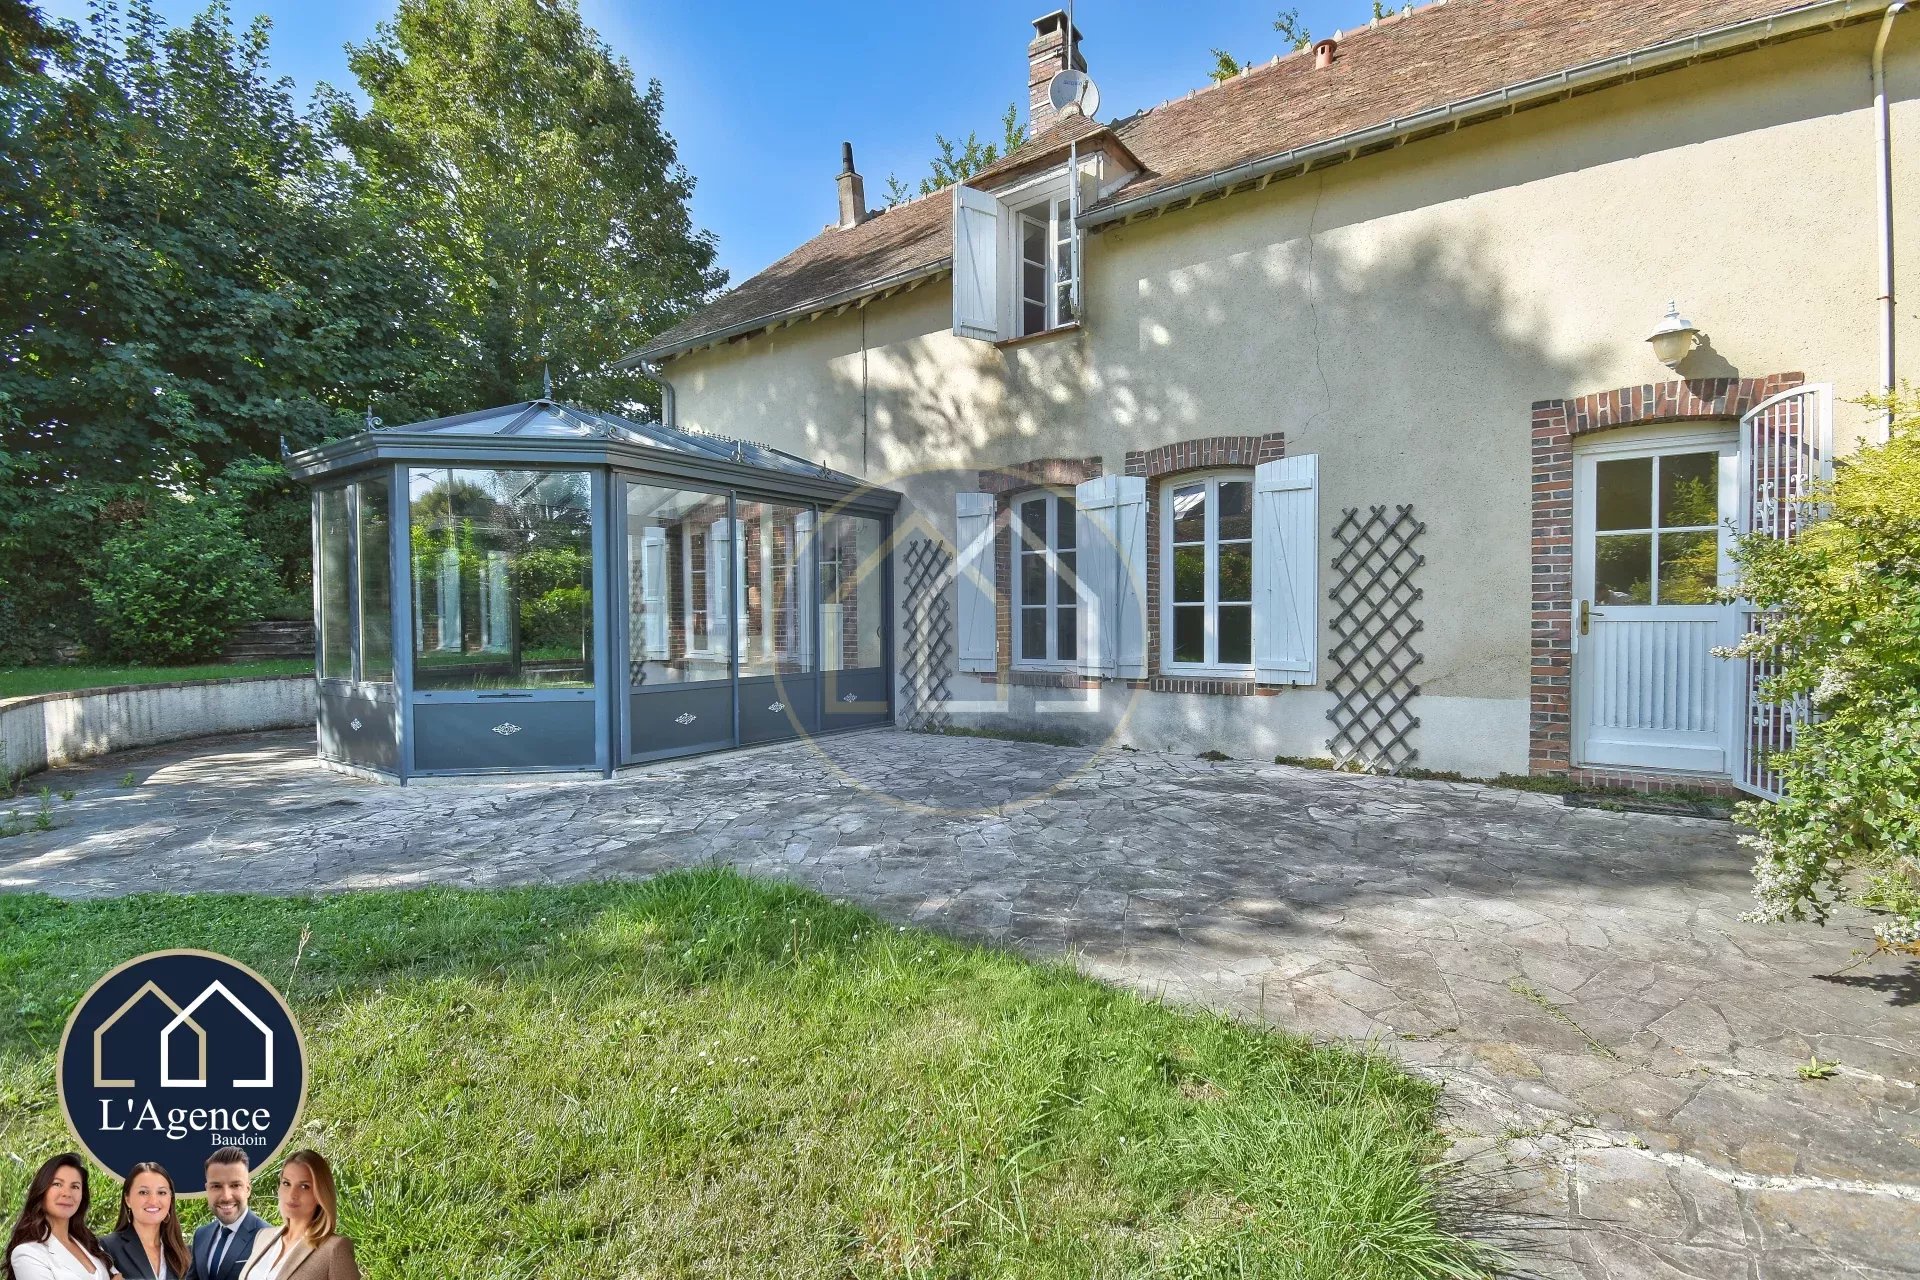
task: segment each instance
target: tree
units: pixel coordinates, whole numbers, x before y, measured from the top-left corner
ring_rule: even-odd
[[[1307,27],[1301,23],[1298,10],[1290,9],[1280,13],[1273,24],[1273,28],[1288,44],[1291,51],[1297,52],[1310,46],[1313,42],[1313,38]]]
[[[1743,841],[1756,850],[1755,920],[1813,919],[1824,924],[1833,903],[1853,899],[1888,913],[1875,930],[1881,946],[1920,954],[1920,402],[1909,387],[1892,403],[1898,415],[1890,443],[1861,449],[1845,462],[1836,480],[1808,500],[1826,513],[1790,542],[1755,534],[1739,539],[1734,555],[1741,571],[1739,594],[1773,616],[1763,633],[1748,636],[1731,655],[1766,659],[1779,665],[1762,693],[1773,701],[1809,697],[1817,717],[1797,730],[1791,748],[1769,761],[1784,780],[1786,796],[1777,803],[1743,803],[1736,815],[1754,831]]]
[[[549,364],[559,393],[588,404],[629,410],[658,404],[658,391],[642,373],[609,370],[615,358],[688,315],[724,282],[711,234],[694,230],[687,206],[694,186],[661,124],[662,92],[657,80],[638,92],[630,67],[583,24],[574,0],[401,0],[397,15],[367,43],[350,47],[350,64],[370,102],[362,114],[343,96],[333,100],[339,132],[384,199],[419,233],[428,268],[447,304],[434,318],[458,353],[466,384],[442,408],[468,408],[534,397]]]
[[[919,182],[917,194],[923,196],[965,180],[1024,145],[1027,139],[1025,128],[1019,123],[1017,104],[1011,102],[1001,118],[1002,134],[1000,143],[982,142],[972,130],[959,145],[939,133],[934,136],[939,152],[930,163],[930,174]],[[893,174],[888,175],[887,203],[890,208],[915,194]]]
[[[1216,59],[1216,65],[1209,73],[1209,78],[1216,83],[1223,82],[1242,73],[1243,65],[1224,49],[1215,48],[1211,51]]]
[[[41,72],[45,65],[45,55],[63,50],[69,45],[65,33],[47,23],[37,4],[21,0],[0,0],[0,86],[17,83],[23,76]]]

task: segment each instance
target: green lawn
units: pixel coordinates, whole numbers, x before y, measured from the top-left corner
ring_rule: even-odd
[[[302,1020],[314,1070],[303,1140],[330,1154],[343,1181],[343,1219],[370,1277],[918,1277],[1271,1276],[1367,1278],[1476,1275],[1486,1259],[1440,1208],[1433,1088],[1379,1060],[1148,1002],[1053,968],[898,927],[792,887],[703,870],[638,884],[489,892],[429,890],[302,899],[152,895],[83,904],[0,894],[0,1203],[11,1213],[36,1162],[70,1143],[57,1111],[52,1057],[70,1006],[100,973],[130,955],[167,946],[210,947],[250,964],[284,989]],[[313,932],[294,975],[302,926]]]
[[[120,666],[50,666],[0,669],[0,698],[111,686],[222,679],[259,676],[311,674],[315,668],[311,659],[277,659],[260,661],[169,667]]]

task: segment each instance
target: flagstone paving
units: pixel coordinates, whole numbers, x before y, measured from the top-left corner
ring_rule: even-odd
[[[1779,1278],[1920,1276],[1920,967],[1875,959],[1848,970],[1868,933],[1857,916],[1825,929],[1745,925],[1748,860],[1727,822],[1570,808],[1549,797],[1474,786],[1333,775],[1283,767],[878,731],[655,768],[607,782],[478,782],[393,789],[318,769],[309,733],[250,735],[128,753],[33,780],[78,790],[54,829],[0,842],[0,888],[87,897],[151,890],[307,892],[434,884],[485,886],[632,877],[716,862],[795,880],[906,922],[1076,961],[1085,972],[1174,1001],[1224,1010],[1320,1037],[1368,1040],[1445,1081],[1455,1153],[1524,1217],[1528,1267],[1543,1275]],[[1795,1070],[1812,1056],[1841,1064],[1832,1078],[1804,1081]]]

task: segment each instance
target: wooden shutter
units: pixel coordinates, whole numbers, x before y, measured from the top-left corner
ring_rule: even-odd
[[[1814,383],[1768,398],[1741,419],[1739,455],[1739,532],[1792,540],[1816,515],[1801,498],[1832,475],[1831,386]],[[1812,707],[1804,696],[1787,705],[1762,700],[1759,686],[1778,672],[1775,662],[1747,658],[1740,682],[1741,710],[1734,726],[1733,780],[1743,791],[1777,800],[1783,793],[1781,779],[1766,763],[1771,754],[1791,747],[1799,725],[1811,719]],[[1768,616],[1742,603],[1739,616],[1742,632],[1764,631]]]
[[[659,527],[643,527],[637,540],[643,656],[650,659],[664,659],[670,657],[668,632],[667,531]]]
[[[1103,476],[1076,486],[1078,517],[1076,534],[1081,668],[1087,675],[1131,679],[1145,679],[1145,664],[1146,482],[1143,477]]]
[[[953,333],[990,342],[1000,339],[999,260],[1000,232],[998,202],[985,193],[963,185],[955,185],[953,207]]]
[[[1268,462],[1256,467],[1253,498],[1254,536],[1254,608],[1253,631],[1256,678],[1258,682],[1306,685],[1315,684],[1318,647],[1317,623],[1318,511],[1316,454]]]
[[[955,568],[958,598],[958,650],[960,671],[991,672],[997,669],[996,636],[997,631],[994,538],[995,498],[991,493],[960,492],[956,493],[956,547]]]

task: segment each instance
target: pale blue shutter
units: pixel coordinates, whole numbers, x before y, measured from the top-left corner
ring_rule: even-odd
[[[1148,567],[1147,518],[1147,480],[1143,477],[1116,477],[1114,540],[1116,548],[1115,675],[1123,679],[1146,679],[1147,618],[1146,576]]]
[[[1135,679],[1145,678],[1146,480],[1140,477],[1104,476],[1078,485],[1075,497],[1078,510],[1077,555],[1081,667],[1086,675]]]
[[[1254,653],[1257,682],[1308,685],[1316,683],[1318,534],[1317,455],[1308,455],[1269,462],[1256,467],[1254,489]]]
[[[959,670],[991,673],[997,668],[994,538],[995,498],[991,493],[961,492],[956,493],[956,572]]]
[[[991,342],[1000,339],[999,260],[999,204],[991,195],[963,185],[955,185],[953,201],[953,268],[952,287],[953,319],[952,330],[955,334]]]

